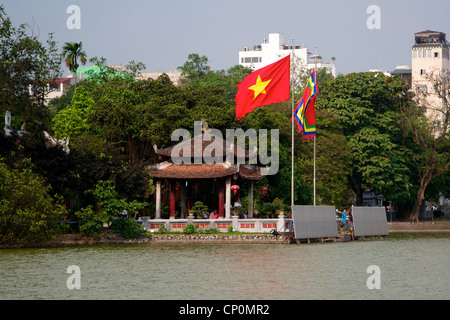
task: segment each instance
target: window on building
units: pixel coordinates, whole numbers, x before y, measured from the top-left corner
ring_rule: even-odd
[[[425,85],[417,85],[416,90],[418,94],[425,93],[427,92],[427,86]]]
[[[421,50],[413,51],[413,58],[431,58],[432,56],[432,51],[429,49],[423,49]]]
[[[251,57],[245,57],[244,60],[245,63],[251,63]]]
[[[259,57],[252,57],[252,63],[258,63],[259,61]]]
[[[421,69],[420,71],[420,75],[425,75],[426,74],[426,70],[425,69]]]
[[[439,57],[439,53],[438,52],[434,52],[434,57],[437,58]]]

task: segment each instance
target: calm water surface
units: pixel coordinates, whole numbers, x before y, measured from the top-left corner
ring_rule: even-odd
[[[450,277],[447,270],[450,265],[450,237],[438,238],[434,237],[416,238],[409,238],[339,243],[292,244],[161,244],[77,246],[73,247],[38,249],[0,249],[0,299],[202,299],[206,300],[217,299],[411,299],[450,299]],[[367,268],[372,265],[380,266],[381,289],[369,290],[366,283],[371,274],[367,273]],[[71,264],[80,267],[80,289],[68,290],[67,281],[71,274],[66,271]]]

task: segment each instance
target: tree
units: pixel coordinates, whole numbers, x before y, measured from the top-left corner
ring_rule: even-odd
[[[206,73],[212,69],[208,65],[208,58],[205,56],[201,56],[196,53],[192,53],[188,55],[188,61],[185,62],[183,66],[177,68],[182,71],[182,76],[186,76],[190,79],[193,80],[202,78]]]
[[[7,109],[25,125],[25,130],[30,134],[35,132],[39,132],[49,124],[48,111],[44,103],[46,94],[48,93],[47,84],[60,76],[60,69],[61,57],[57,52],[56,43],[53,39],[52,34],[50,34],[46,46],[41,43],[36,35],[28,35],[26,25],[23,24],[18,27],[14,27],[9,17],[7,17],[2,6],[0,6],[0,113],[2,115]]]
[[[370,188],[383,195],[390,200],[404,202],[410,200],[413,185],[411,168],[407,165],[412,153],[403,140],[400,112],[401,106],[409,100],[408,87],[399,77],[388,77],[380,73],[366,72],[368,73],[354,73],[343,76],[338,76],[334,81],[330,81],[321,87],[317,100],[319,109],[328,110],[337,116],[342,126],[352,154],[351,173],[347,178],[356,196],[358,205],[362,205],[362,194],[366,188]]]
[[[63,205],[50,196],[50,188],[40,176],[33,172],[30,158],[17,163],[12,167],[8,167],[4,161],[4,159],[0,159],[0,243],[18,243],[24,241],[41,241],[50,239],[60,231],[60,226],[59,221],[64,219],[67,212]]]
[[[66,66],[68,67],[70,71],[74,73],[75,77],[75,88],[77,81],[77,70],[79,66],[78,61],[79,58],[81,62],[84,66],[87,60],[85,51],[83,51],[83,47],[82,42],[77,43],[75,42],[66,42],[63,47],[63,50],[62,54],[64,58]]]
[[[94,101],[90,96],[88,91],[83,87],[78,87],[75,91],[70,106],[59,111],[53,120],[53,130],[57,139],[67,137],[71,139],[82,134],[89,129],[88,118],[94,107]]]
[[[416,199],[413,207],[408,217],[409,221],[418,221],[419,212],[428,187],[432,181],[444,175],[448,172],[450,165],[450,146],[449,131],[450,109],[450,92],[448,84],[450,83],[450,72],[446,71],[442,72],[433,72],[426,77],[429,84],[426,91],[418,94],[415,99],[415,103],[410,103],[404,104],[402,110],[403,120],[411,131],[411,135],[418,148],[412,159],[416,166],[418,181],[418,187]]]
[[[351,173],[351,168],[352,154],[342,126],[339,122],[339,118],[328,110],[317,110],[316,115],[317,132],[316,139],[316,190],[317,204],[327,204],[342,208],[350,205],[354,195],[349,185],[347,178]],[[309,185],[313,186],[313,162],[314,158],[313,149],[313,142],[308,140],[302,141],[301,135],[296,135],[296,164],[300,173]],[[313,190],[311,189],[311,199]]]
[[[131,215],[133,209],[138,210],[142,210],[148,203],[135,201],[129,202],[119,196],[111,180],[99,180],[93,190],[90,189],[85,191],[86,194],[91,194],[94,199],[94,205],[90,205],[76,212],[76,216],[80,219],[80,230],[86,235],[93,235],[98,233],[103,224],[112,222],[114,217],[126,210]]]

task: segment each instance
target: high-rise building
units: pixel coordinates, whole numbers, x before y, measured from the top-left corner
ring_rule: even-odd
[[[449,50],[450,44],[446,39],[446,34],[442,32],[426,30],[421,32],[415,33],[415,41],[412,48],[411,89],[420,97],[425,97],[418,101],[420,106],[426,109],[426,114],[432,121],[439,121],[442,114],[439,110],[445,107],[442,99],[439,98],[429,77],[436,76],[440,76],[444,75],[450,71],[450,52]],[[426,92],[427,96],[423,96]]]
[[[335,65],[334,60],[330,61],[323,61],[319,54],[317,57],[307,50],[306,46],[293,44],[289,45],[283,43],[282,36],[278,33],[269,33],[268,40],[264,39],[260,45],[253,46],[253,48],[245,46],[243,51],[239,51],[239,65],[252,68],[254,70],[264,67],[290,54],[294,53],[295,59],[307,69],[311,69],[317,64],[317,69],[322,68],[326,68],[328,72],[335,76]]]

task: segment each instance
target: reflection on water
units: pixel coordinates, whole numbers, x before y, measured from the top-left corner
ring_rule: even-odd
[[[84,246],[42,249],[17,249],[0,250],[0,299],[200,299],[205,300],[216,299],[378,299],[448,299],[450,292],[450,277],[446,276],[450,261],[450,237],[444,238],[394,239],[341,243],[289,244],[174,244],[118,245]],[[370,275],[366,271],[369,265],[378,265],[381,271],[381,290],[369,290],[365,284]],[[68,290],[67,285],[67,268],[72,265],[79,266],[81,273],[81,290]]]

